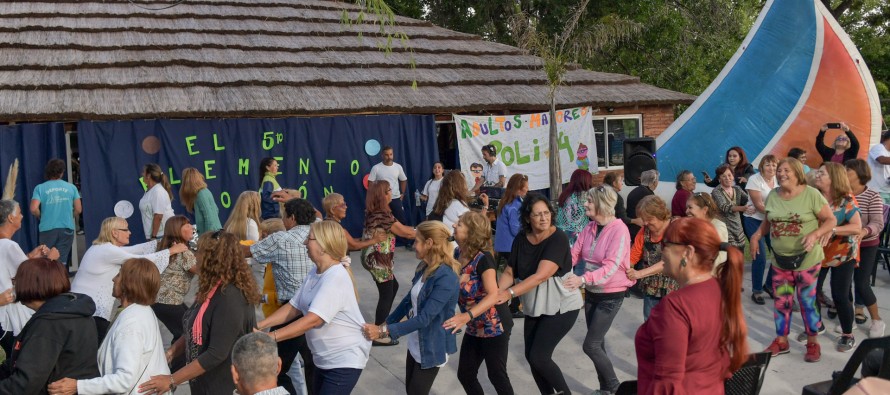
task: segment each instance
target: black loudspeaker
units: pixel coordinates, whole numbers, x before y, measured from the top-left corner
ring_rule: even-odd
[[[657,169],[657,165],[655,157],[656,147],[655,139],[650,137],[644,137],[642,138],[631,138],[625,139],[623,143],[624,159],[624,174],[625,184],[629,186],[636,186],[640,185],[640,178],[642,173],[648,170]]]

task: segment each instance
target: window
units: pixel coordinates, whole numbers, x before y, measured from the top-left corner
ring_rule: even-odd
[[[617,167],[622,167],[624,163],[623,150],[624,139],[642,137],[642,131],[641,125],[642,121],[642,115],[631,115],[629,116],[617,116],[595,117],[593,121],[596,144],[598,163],[600,169],[609,169]]]

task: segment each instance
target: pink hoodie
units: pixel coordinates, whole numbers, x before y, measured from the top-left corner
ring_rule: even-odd
[[[588,291],[598,293],[604,293],[623,292],[636,282],[627,278],[626,272],[630,267],[631,238],[627,226],[620,220],[612,220],[612,221],[603,228],[597,240],[596,236],[598,225],[595,221],[591,221],[580,233],[571,251],[573,266],[582,263],[587,267],[583,276],[586,281]]]

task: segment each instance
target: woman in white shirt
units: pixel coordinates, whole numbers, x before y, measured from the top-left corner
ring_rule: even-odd
[[[80,263],[80,267],[72,282],[71,291],[88,295],[93,299],[96,305],[95,319],[100,344],[108,330],[111,314],[115,299],[113,295],[113,279],[118,273],[122,264],[127,260],[133,258],[146,258],[154,263],[159,272],[163,272],[169,264],[170,256],[178,254],[188,250],[186,245],[177,243],[168,249],[157,251],[157,239],[148,242],[128,247],[130,234],[126,220],[119,217],[109,217],[102,222],[100,234],[87,251]]]
[[[746,186],[749,197],[748,210],[743,213],[742,218],[743,226],[746,236],[750,239],[751,235],[758,231],[764,218],[766,198],[772,190],[777,187],[776,178],[776,172],[779,160],[773,155],[765,155],[759,162],[759,173],[755,174],[750,177]],[[754,256],[751,269],[752,279],[752,292],[751,299],[757,304],[761,305],[766,304],[763,295],[764,287],[771,288],[772,278],[771,271],[764,283],[763,279],[766,265],[765,253]],[[769,242],[768,238],[759,240],[759,251],[766,251],[766,247]],[[766,292],[772,295],[773,291],[767,288]]]
[[[469,193],[465,179],[459,171],[452,171],[444,176],[438,198],[430,218],[440,220],[447,226],[449,232],[453,231],[453,225],[458,222],[460,216],[469,210],[467,203],[469,199],[468,195]],[[480,197],[484,207],[488,208],[488,198],[485,194],[481,194]]]
[[[150,306],[155,300],[160,284],[160,273],[152,261],[142,258],[133,258],[126,261],[121,267],[120,271],[113,279],[113,296],[121,299],[121,311],[116,318],[98,351],[98,364],[100,377],[84,380],[65,378],[52,383],[47,388],[49,393],[62,395],[83,394],[137,394],[137,385],[149,380],[153,376],[170,374],[166,359],[157,321]]]
[[[444,168],[441,162],[437,162],[433,165],[431,178],[425,184],[420,196],[421,200],[426,202],[426,209],[425,214],[427,218],[431,214],[436,203],[444,176]]]
[[[139,208],[142,218],[145,236],[146,240],[162,237],[166,220],[173,216],[172,201],[173,197],[170,184],[166,175],[158,164],[153,163],[144,166],[143,171],[143,180],[147,188],[146,192],[139,202]]]
[[[310,270],[299,291],[288,304],[283,306],[270,316],[257,324],[259,330],[282,324],[302,315],[298,320],[269,333],[277,342],[294,338],[305,334],[316,367],[313,394],[349,394],[355,386],[368,360],[371,344],[362,334],[362,328],[365,323],[357,302],[357,294],[349,270],[349,259],[344,231],[338,223],[331,221],[314,222],[305,243],[311,260],[316,264],[316,270]],[[353,293],[344,291],[353,288]]]

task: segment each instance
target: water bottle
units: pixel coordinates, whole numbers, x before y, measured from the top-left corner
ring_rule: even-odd
[[[420,207],[421,205],[421,200],[420,198],[421,194],[419,190],[415,190],[415,203],[417,207]]]

